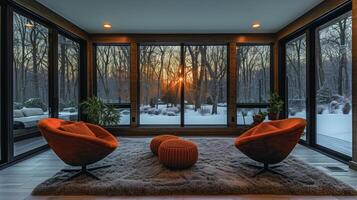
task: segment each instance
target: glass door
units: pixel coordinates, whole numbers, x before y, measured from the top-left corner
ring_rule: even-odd
[[[317,28],[316,33],[316,78],[315,82],[316,86],[316,143],[321,146],[325,147],[348,156],[352,155],[352,71],[352,23],[351,12],[344,15]]]

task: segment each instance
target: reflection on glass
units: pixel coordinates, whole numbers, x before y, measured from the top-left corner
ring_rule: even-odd
[[[316,81],[316,111],[317,125],[316,129],[317,135],[317,144],[321,145],[349,156],[353,155],[352,154],[352,79],[352,22],[351,13],[347,13],[339,18],[317,29],[316,50],[316,70],[317,74]]]
[[[44,140],[39,135],[37,127],[37,122],[42,119],[49,117],[48,100],[48,29],[40,24],[16,13],[14,13],[13,18],[13,76],[13,135],[15,143],[14,146],[14,152],[15,156],[18,155],[45,144]]]

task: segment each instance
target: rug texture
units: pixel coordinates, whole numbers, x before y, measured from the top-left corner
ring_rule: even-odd
[[[69,181],[63,181],[73,174],[66,172],[59,172],[51,178],[37,186],[33,191],[32,195],[174,195],[183,195],[188,194],[192,195],[237,194],[273,194],[296,195],[357,195],[356,190],[342,182],[291,156],[281,163],[281,167],[274,169],[287,177],[268,173],[263,174],[254,178],[250,177],[258,170],[244,164],[258,164],[241,153],[235,148],[233,138],[202,138],[188,137],[187,139],[198,144],[199,158],[197,162],[192,168],[184,170],[170,170],[161,165],[157,157],[152,154],[149,147],[151,138],[120,138],[120,147],[105,159],[94,165],[113,164],[110,168],[101,169],[92,172],[102,180],[95,180],[88,177],[82,176]]]

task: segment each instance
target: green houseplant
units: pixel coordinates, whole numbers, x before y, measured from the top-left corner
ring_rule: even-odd
[[[279,119],[279,115],[283,108],[284,102],[281,98],[278,93],[274,92],[273,92],[271,93],[270,93],[268,101],[269,102],[268,113],[268,119],[270,120],[274,120]]]
[[[81,107],[83,111],[87,118],[87,122],[99,125],[106,126],[116,125],[120,122],[120,118],[121,116],[119,112],[113,106],[107,105],[99,98],[97,97],[89,97],[87,100],[81,103]]]

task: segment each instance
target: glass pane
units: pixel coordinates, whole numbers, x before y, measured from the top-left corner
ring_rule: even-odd
[[[37,129],[37,122],[41,119],[49,117],[48,100],[48,29],[40,24],[18,14],[14,13],[13,20],[13,26],[14,30],[13,35],[13,44],[14,48],[13,67],[13,134],[15,143],[14,146],[14,152],[15,156],[45,144]]]
[[[270,46],[267,45],[263,46],[252,45],[250,46],[237,46],[237,67],[238,78],[237,85],[237,103],[267,103],[268,97],[270,90],[270,57],[271,59],[270,50]]]
[[[347,14],[321,27],[317,30],[316,49],[316,68],[317,75],[316,80],[316,111],[317,125],[316,129],[317,135],[317,144],[321,145],[347,155],[352,156],[352,91],[351,87],[352,71],[352,25],[351,12]]]
[[[97,96],[101,98],[105,103],[118,105],[130,103],[130,46],[123,46],[97,46],[96,52],[97,68]],[[125,125],[129,124],[128,121],[125,121],[125,117],[129,117],[130,119],[130,109],[126,109],[129,113],[125,112],[125,116],[120,111],[121,117],[120,115],[119,125]]]
[[[288,97],[288,113],[289,118],[297,117],[306,119],[306,58],[306,36],[304,35],[291,41],[286,44],[286,73],[288,85],[288,91],[287,89]],[[302,139],[306,140],[306,134],[303,134]]]
[[[78,98],[79,86],[79,78],[80,46],[78,43],[71,40],[59,34],[58,39],[58,60],[59,98],[59,118],[66,120],[74,121],[78,119],[78,104],[79,96]]]
[[[140,124],[144,125],[153,124],[165,124],[176,125],[180,124],[180,87],[182,80],[180,77],[180,46],[140,46],[140,73]]]
[[[184,90],[185,104],[185,124],[190,125],[227,125],[227,46],[217,46],[185,46],[185,86]]]

